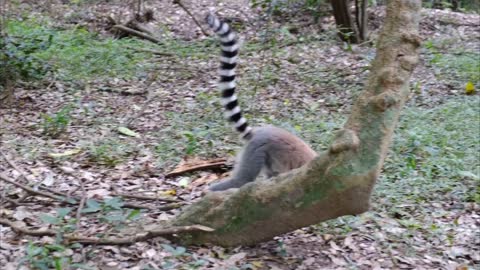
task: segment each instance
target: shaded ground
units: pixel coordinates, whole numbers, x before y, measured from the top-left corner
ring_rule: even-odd
[[[173,247],[161,238],[122,247],[110,246],[64,247],[40,249],[56,241],[52,238],[17,237],[8,227],[0,227],[0,264],[11,270],[23,259],[29,264],[55,258],[65,258],[99,269],[465,269],[461,266],[476,268],[480,263],[479,243],[479,143],[480,117],[478,95],[464,96],[466,82],[479,83],[479,16],[424,9],[421,33],[425,40],[421,63],[417,68],[411,83],[412,94],[373,198],[371,211],[356,217],[345,217],[299,230],[256,246],[225,249],[218,247]],[[187,15],[169,2],[162,1],[154,6],[157,21],[153,25],[166,43],[157,46],[136,41],[117,41],[121,45],[96,44],[98,58],[108,56],[108,51],[119,52],[103,64],[83,58],[69,65],[59,65],[57,70],[40,81],[24,82],[17,87],[17,105],[0,111],[1,142],[0,150],[26,172],[35,188],[41,185],[60,192],[101,199],[120,193],[169,196],[188,202],[198,197],[208,182],[217,179],[222,174],[208,171],[168,178],[164,175],[186,157],[210,158],[232,156],[239,143],[222,118],[215,86],[218,49],[210,39],[205,38]],[[259,17],[259,11],[250,9],[245,1],[225,1],[220,13],[239,22],[237,26],[245,38],[240,65],[240,98],[249,118],[255,124],[271,123],[292,130],[319,150],[325,149],[336,129],[342,125],[351,104],[368,75],[368,66],[376,50],[367,44],[350,47],[337,41],[331,18],[322,18],[319,24],[298,12],[286,12],[269,22]],[[110,200],[100,206],[88,205],[77,226],[82,235],[92,235],[105,231],[114,235],[118,230],[172,218],[179,210],[159,210],[163,202],[125,200],[154,208],[139,213],[118,209],[121,203]],[[79,24],[107,36],[103,14],[112,13],[126,21],[128,4],[113,4],[73,6],[54,4],[49,7],[40,4],[19,7],[51,16],[56,24],[66,28]],[[5,200],[21,197],[22,191],[2,182],[2,216],[27,227],[44,228],[55,222],[41,214],[59,217],[59,206],[39,197],[29,197],[19,206]],[[0,171],[22,183],[21,174],[0,157]],[[374,38],[384,15],[384,9],[371,9]],[[76,214],[74,209],[53,227],[67,230]],[[139,138],[118,134],[117,129],[131,120],[130,128],[139,134]],[[210,1],[195,1],[187,5],[194,10],[205,10],[216,5]],[[124,46],[149,48],[172,54],[167,56],[135,51]],[[125,55],[138,60],[132,67],[117,59]],[[60,58],[63,47],[55,49]],[[61,125],[63,117],[69,124]]]

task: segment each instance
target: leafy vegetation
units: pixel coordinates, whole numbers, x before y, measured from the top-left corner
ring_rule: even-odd
[[[22,78],[40,79],[49,72],[59,79],[68,81],[81,80],[89,80],[112,77],[125,78],[141,77],[148,67],[143,61],[149,57],[149,53],[135,51],[130,48],[139,46],[143,42],[133,39],[123,39],[117,41],[111,38],[102,38],[80,27],[69,29],[55,29],[47,19],[29,19],[24,21],[9,21],[7,30],[10,38],[7,42],[7,52],[11,55],[10,60]]]
[[[44,134],[53,138],[56,138],[64,132],[65,132],[68,126],[71,121],[70,113],[72,108],[71,106],[66,106],[58,111],[57,113],[53,114],[43,114],[43,121],[42,125]]]
[[[450,238],[450,245],[454,241],[446,224],[442,226],[426,213],[431,213],[431,204],[439,204],[451,197],[460,202],[480,203],[480,169],[478,165],[478,153],[480,153],[480,135],[478,131],[480,127],[480,101],[478,97],[453,100],[441,106],[431,109],[410,108],[404,111],[398,126],[392,148],[386,159],[381,177],[375,188],[373,198],[374,206],[381,214],[384,210],[402,226],[407,229],[406,233],[394,237],[390,240],[401,242],[409,234],[418,230],[424,230],[433,238]],[[337,233],[343,235],[369,221],[380,218],[374,214],[368,214],[363,217],[345,217],[323,223],[317,226],[318,233]],[[410,208],[409,212],[404,211],[405,206]],[[456,224],[447,224],[454,227]]]
[[[473,51],[457,51],[446,53],[442,51],[442,48],[448,47],[450,42],[455,42],[455,40],[445,40],[434,42],[436,41],[431,40],[425,43],[425,47],[432,53],[429,57],[430,63],[435,66],[440,74],[444,74],[449,73],[449,75],[453,75],[464,82],[469,81],[476,85],[480,82],[480,53]]]
[[[479,183],[480,172],[478,166],[478,154],[480,150],[478,129],[480,131],[480,114],[479,99],[475,97],[452,101],[442,106],[429,110],[411,109],[405,112],[399,127],[391,153],[384,166],[384,178],[381,182],[378,189],[381,193],[381,197],[392,198],[392,204],[401,199],[404,203],[406,198],[413,203],[437,200],[443,196],[453,195],[459,197],[463,201],[471,201],[476,197],[478,202],[478,192],[475,188]],[[391,193],[391,188],[395,188],[398,192]]]
[[[88,148],[88,153],[90,160],[98,164],[112,167],[124,161],[127,156],[133,151],[133,147],[125,143],[113,138],[107,138],[109,139],[104,139],[91,143]]]
[[[93,269],[85,264],[76,262],[73,256],[76,253],[80,253],[83,246],[77,243],[69,244],[63,241],[66,234],[74,232],[77,226],[78,220],[72,216],[72,208],[57,208],[54,215],[44,213],[40,214],[40,218],[45,224],[53,226],[54,225],[58,233],[53,243],[37,244],[30,242],[25,251],[25,256],[19,260],[19,265],[25,265],[29,266],[33,269],[54,269],[58,270],[67,269]],[[117,230],[123,228],[127,222],[137,219],[140,213],[140,210],[123,209],[124,202],[119,197],[113,197],[100,202],[92,199],[86,200],[86,206],[82,211],[82,213],[90,214],[95,213],[100,222],[111,225],[111,230]]]

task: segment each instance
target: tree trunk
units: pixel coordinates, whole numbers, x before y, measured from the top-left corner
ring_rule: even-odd
[[[390,0],[387,7],[387,18],[377,45],[377,55],[372,64],[371,73],[364,91],[353,106],[351,116],[332,144],[327,152],[320,153],[316,159],[303,167],[271,179],[249,183],[238,189],[210,193],[183,211],[170,225],[185,225],[200,224],[216,229],[212,232],[196,232],[180,235],[176,240],[184,244],[202,244],[207,242],[224,246],[247,245],[258,243],[299,228],[344,215],[353,215],[368,211],[371,191],[380,172],[397,120],[409,92],[409,78],[418,60],[418,49],[421,42],[417,32],[420,14],[421,0]]]
[[[14,100],[14,89],[11,82],[9,78],[0,78],[0,108],[10,107],[13,104]],[[5,76],[7,76],[7,74],[2,74],[4,70],[0,70],[0,77]]]
[[[339,33],[339,37],[344,41],[352,43],[358,43],[360,39],[358,34],[358,30],[357,30],[352,18],[349,4],[349,0],[330,0],[331,3],[335,20]],[[356,16],[357,21],[359,16]],[[356,8],[356,13],[358,10]]]
[[[458,11],[459,7],[459,0],[452,0],[451,2],[452,6],[451,7],[453,11]]]
[[[368,36],[368,13],[367,15],[368,0],[362,0],[361,4],[360,19],[359,31],[359,35],[361,40],[363,41],[367,40]]]

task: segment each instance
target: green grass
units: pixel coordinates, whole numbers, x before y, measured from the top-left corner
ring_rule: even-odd
[[[189,42],[166,38],[162,45],[155,45],[136,39],[123,38],[118,40],[111,38],[103,38],[80,27],[69,29],[56,29],[46,18],[40,19],[29,19],[22,21],[9,21],[7,30],[11,39],[7,47],[9,52],[16,57],[11,60],[23,78],[32,79],[40,79],[51,71],[57,79],[68,81],[85,81],[112,78],[128,79],[145,77],[148,72],[154,69],[154,63],[151,52],[138,51],[132,48],[145,48],[166,53],[178,58],[194,57],[198,58],[209,57],[207,52],[212,51],[213,40],[209,39],[199,42]]]
[[[382,177],[377,187],[377,196],[387,198],[393,203],[400,201],[421,202],[433,200],[441,200],[443,196],[454,194],[460,201],[478,201],[478,191],[474,188],[479,185],[480,169],[479,165],[480,141],[480,100],[476,97],[466,97],[454,100],[432,109],[406,108],[403,114],[390,152],[385,163]]]
[[[31,73],[35,77],[39,77],[48,71],[54,73],[57,78],[64,80],[88,80],[114,77],[126,79],[141,76],[148,67],[143,61],[149,58],[149,53],[136,52],[128,48],[142,45],[140,41],[132,39],[115,40],[111,38],[101,38],[82,28],[65,29],[56,29],[45,19],[32,19],[23,21],[9,21],[7,30],[12,40],[10,50],[15,52],[19,60],[28,59],[29,64],[20,68],[26,73]]]
[[[451,205],[458,205],[469,202],[480,203],[480,97],[464,97],[452,100],[433,109],[406,107],[395,131],[395,136],[386,159],[380,178],[375,185],[372,199],[373,211],[357,216],[346,216],[320,223],[315,226],[315,233],[323,234],[345,235],[355,228],[364,226],[365,223],[370,223],[374,226],[393,226],[385,223],[385,219],[395,220],[399,226],[406,229],[403,233],[389,235],[389,243],[379,242],[387,248],[409,249],[408,241],[414,234],[430,241],[449,241],[446,245],[451,245],[456,241],[451,233],[456,227],[455,221],[447,223],[436,218],[450,215],[443,209],[432,209],[432,203]],[[342,120],[338,119],[337,123],[340,127]]]
[[[442,75],[446,78],[450,78],[453,76],[455,82],[459,80],[463,82],[469,81],[475,84],[480,83],[480,55],[477,51],[472,51],[468,48],[462,49],[451,49],[454,43],[459,41],[456,39],[444,39],[440,40],[430,40],[425,43],[425,48],[429,53],[426,57],[438,75]],[[450,53],[443,53],[447,51]]]

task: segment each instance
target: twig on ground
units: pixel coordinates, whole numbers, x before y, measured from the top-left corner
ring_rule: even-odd
[[[80,186],[82,193],[78,208],[76,214],[76,228],[79,228],[80,224],[81,215],[87,198],[87,194],[85,188],[84,180],[82,178],[80,181]]]
[[[109,245],[123,245],[132,244],[136,242],[145,241],[156,237],[177,234],[187,232],[200,231],[211,232],[215,229],[201,225],[190,225],[192,226],[187,226],[164,228],[160,228],[149,230],[126,237],[111,237],[107,238],[91,237],[86,237],[78,236],[78,233],[72,234],[66,234],[62,237],[69,242],[74,242],[84,244]],[[15,232],[27,235],[36,236],[55,236],[58,232],[51,230],[32,230],[19,226],[8,220],[0,218],[0,224],[9,227]]]
[[[154,207],[140,204],[130,203],[124,203],[123,206],[127,208],[136,209],[142,209],[155,210],[156,208]]]
[[[200,29],[205,36],[210,36],[207,32],[197,20],[193,14],[187,8],[181,1],[182,0],[173,0],[173,4],[177,4],[179,6],[191,17],[194,22]]]
[[[45,229],[37,230],[32,230],[16,225],[12,222],[6,219],[0,218],[0,224],[6,226],[10,227],[11,229],[17,233],[19,233],[34,236],[40,236],[38,237],[47,236],[55,236],[56,232],[52,230]]]
[[[59,192],[43,186],[39,186],[39,189],[43,189],[45,191],[36,190],[26,185],[21,184],[16,182],[4,174],[0,172],[0,179],[6,182],[16,186],[24,190],[29,194],[16,201],[9,199],[9,202],[20,205],[24,199],[30,194],[36,195],[49,198],[65,203],[72,205],[77,205],[81,206],[82,202],[85,203],[86,197],[82,195],[82,197],[80,198]],[[132,203],[124,203],[124,207],[128,208],[137,209],[164,210],[164,211],[180,207],[175,205],[166,205],[158,207],[154,207]],[[25,171],[18,166],[11,160],[2,152],[0,153],[9,164],[11,166],[20,173],[20,174],[26,181],[30,181]],[[80,206],[78,211],[82,211]]]
[[[157,210],[164,211],[166,211],[174,209],[179,208],[185,205],[186,203],[181,202],[179,203],[174,203],[162,205],[158,207],[154,208]]]
[[[12,179],[11,179],[4,174],[0,172],[0,180],[1,180],[16,186],[26,191],[31,194],[49,198],[65,203],[72,205],[78,205],[79,203],[79,198],[73,197],[68,197],[65,195],[56,195],[49,193],[41,191],[38,191],[31,188],[22,184],[16,182]],[[139,209],[159,209],[153,207],[142,205],[131,203],[126,203],[125,202],[124,207],[128,208]],[[61,194],[62,193],[56,192],[57,194]]]
[[[118,193],[114,193],[115,196],[117,196],[125,198],[130,198],[142,200],[164,201],[169,202],[180,202],[180,200],[171,198],[168,198],[156,196],[142,195],[130,194]]]
[[[64,202],[66,202],[72,204],[77,204],[72,202],[66,201],[66,198],[49,193],[41,191],[35,190],[29,187],[22,184],[16,182],[8,177],[4,174],[0,172],[0,180],[2,180],[6,182],[16,186],[32,194],[41,196]]]
[[[160,44],[161,42],[160,40],[152,36],[139,31],[133,29],[122,25],[117,25],[119,24],[112,26],[112,29],[114,29],[122,31],[135,36],[148,40],[155,43]]]
[[[29,180],[28,176],[25,171],[16,165],[6,154],[1,151],[0,152],[0,153],[10,166],[18,172],[25,180],[30,181],[30,178]]]
[[[0,195],[0,198],[8,202],[9,203],[13,204],[14,206],[18,206],[31,205],[31,203],[28,203],[22,202],[18,200],[16,200],[10,199],[3,195]]]
[[[0,150],[0,153],[10,166],[17,171],[24,180],[28,182],[32,181],[32,180],[26,172],[21,168],[7,156],[2,152]],[[62,197],[68,197],[61,193],[41,185],[37,188],[42,189],[51,193]],[[24,197],[18,200],[18,202],[20,202],[24,200],[24,199],[29,196],[24,196]]]

